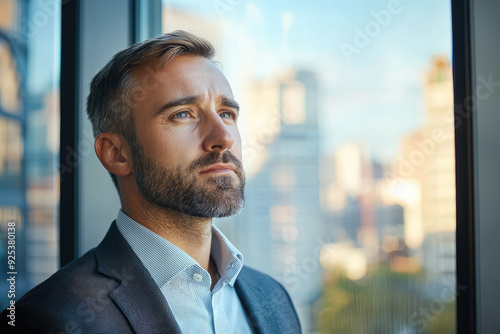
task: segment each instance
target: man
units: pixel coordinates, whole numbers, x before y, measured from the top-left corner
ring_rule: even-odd
[[[119,193],[122,207],[104,239],[98,246],[66,266],[28,293],[16,303],[16,329],[20,332],[49,333],[300,333],[300,325],[293,305],[285,289],[270,277],[243,265],[243,257],[238,251],[212,223],[212,218],[233,215],[243,208],[245,178],[241,160],[241,140],[237,125],[239,109],[226,78],[210,59],[214,53],[212,46],[205,40],[181,30],[133,45],[118,53],[92,80],[86,108],[95,133],[95,151],[103,166],[110,172]],[[7,324],[7,314],[4,310],[2,321]]]

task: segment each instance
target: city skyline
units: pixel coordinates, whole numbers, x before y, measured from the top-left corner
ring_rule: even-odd
[[[370,157],[382,163],[389,163],[397,153],[396,140],[425,123],[424,97],[420,89],[423,79],[422,74],[433,55],[443,55],[451,60],[451,15],[449,2],[369,1],[323,3],[320,7],[301,2],[266,1],[236,2],[230,6],[224,6],[225,1],[209,2],[163,0],[164,7],[202,17],[205,22],[210,22],[209,29],[198,29],[196,24],[185,21],[184,26],[211,40],[216,40],[217,57],[223,66],[223,71],[231,82],[237,98],[243,98],[245,88],[242,81],[262,80],[275,74],[276,69],[288,67],[316,72],[320,83],[320,114],[321,150],[329,154],[344,142],[357,140],[369,143]],[[369,42],[353,55],[349,63],[340,47],[346,43],[356,46],[355,39],[359,36],[358,29],[362,31],[373,22],[379,25],[379,32],[373,37],[368,36]],[[389,11],[391,3],[397,3],[396,10],[385,22],[376,15]],[[223,37],[212,30],[215,25]],[[172,23],[169,27],[183,28]]]

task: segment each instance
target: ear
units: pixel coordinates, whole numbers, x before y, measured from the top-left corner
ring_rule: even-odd
[[[125,176],[131,173],[132,169],[132,161],[129,147],[124,137],[115,133],[100,133],[95,140],[94,146],[97,157],[105,168],[110,172],[118,176]]]

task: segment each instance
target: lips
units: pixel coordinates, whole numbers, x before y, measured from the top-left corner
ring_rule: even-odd
[[[232,172],[236,173],[236,168],[231,164],[215,164],[217,165],[213,165],[201,171],[200,174],[217,173],[223,173]]]

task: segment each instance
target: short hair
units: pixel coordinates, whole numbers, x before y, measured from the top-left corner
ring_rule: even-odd
[[[215,52],[213,46],[205,39],[182,30],[177,30],[135,44],[117,53],[113,57],[93,78],[90,85],[90,92],[87,99],[87,113],[93,128],[94,138],[104,132],[112,132],[120,134],[130,143],[135,141],[135,131],[133,110],[135,105],[143,96],[145,88],[133,78],[132,72],[135,67],[149,63],[154,71],[162,68],[179,55],[197,55],[211,60]],[[110,173],[112,179],[118,192],[120,192],[116,175]]]

